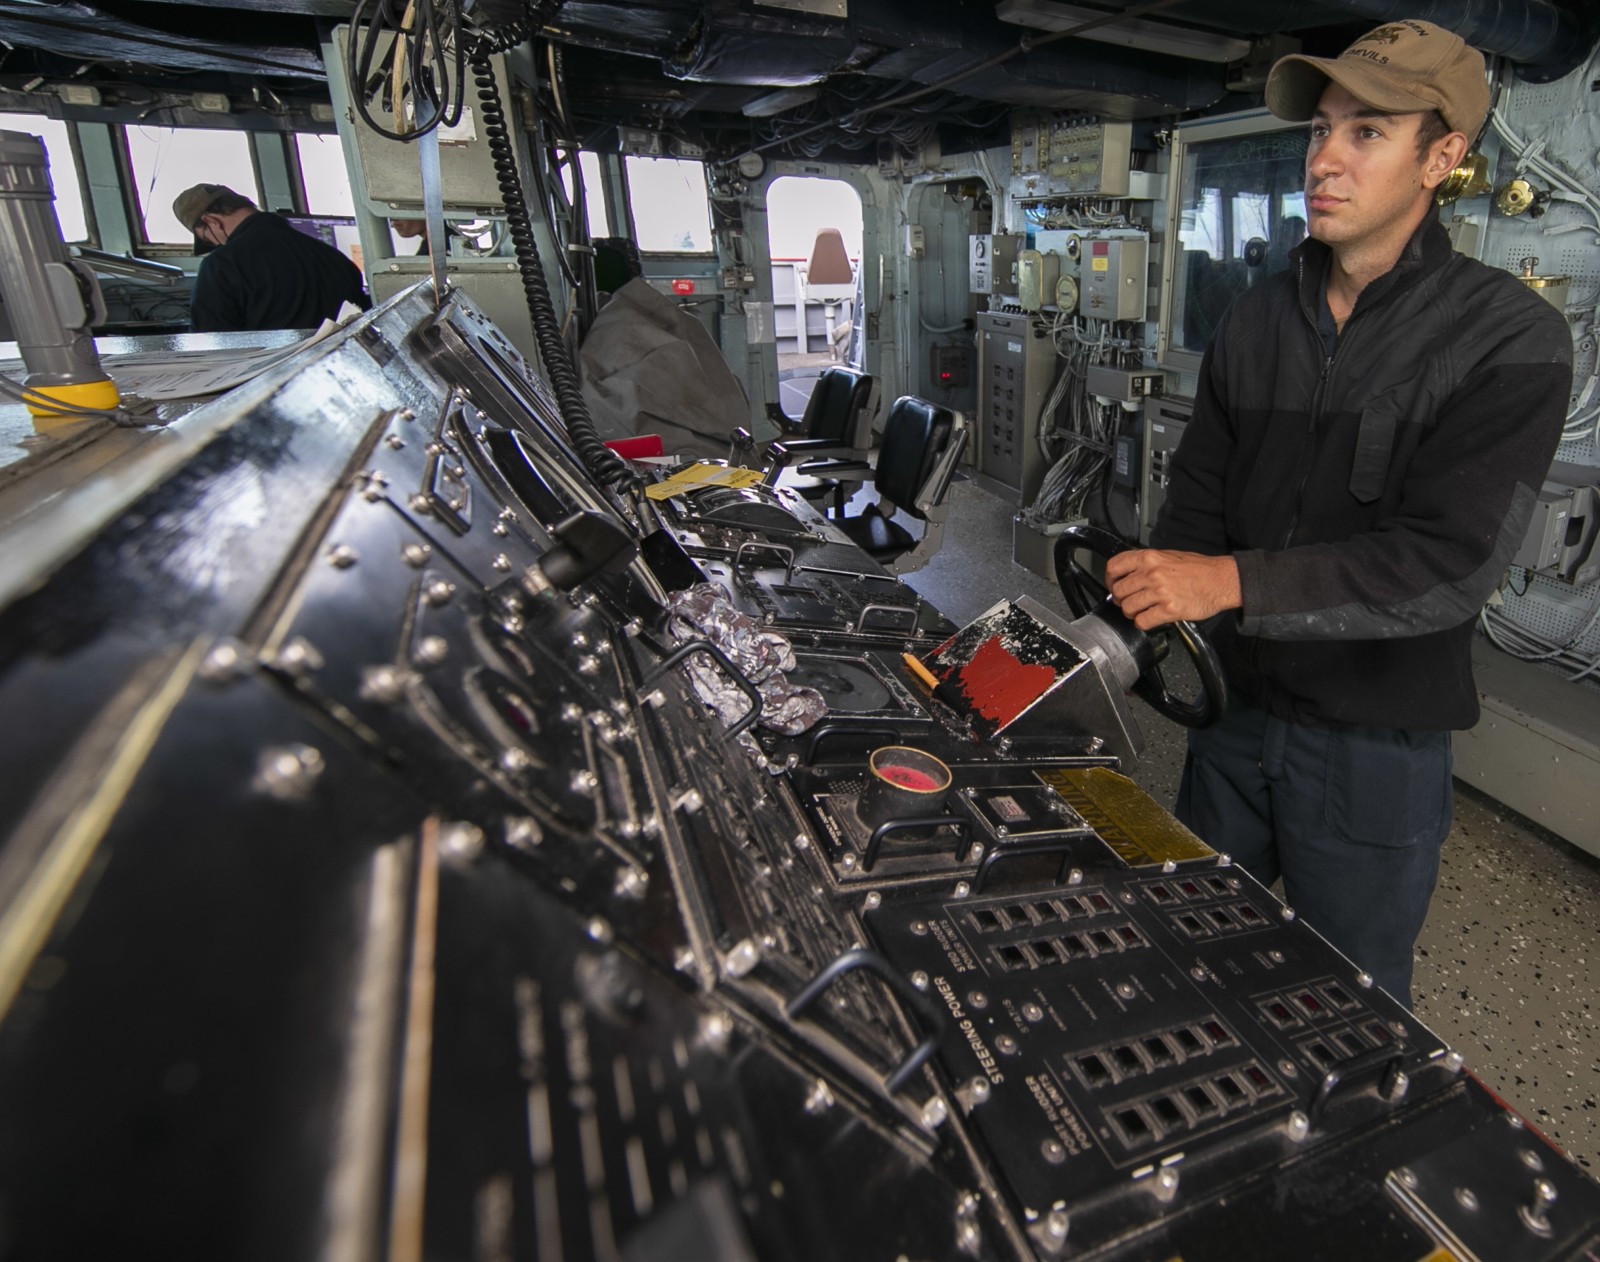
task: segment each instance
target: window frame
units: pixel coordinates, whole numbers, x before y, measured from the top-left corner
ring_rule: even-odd
[[[143,124],[115,124],[113,128],[121,189],[125,207],[129,216],[130,238],[142,256],[154,258],[196,258],[192,244],[156,243],[148,239],[128,138],[128,127],[133,126],[163,126],[172,131],[234,131],[244,137],[254,183],[253,198],[259,206],[261,198],[262,177],[255,145],[250,141],[251,132],[242,128],[211,127],[205,128],[180,128],[160,124],[147,123]],[[298,154],[294,165],[298,168]]]
[[[19,115],[36,115],[40,118],[62,123],[66,129],[69,148],[77,181],[80,202],[84,213],[86,236],[82,241],[67,240],[63,232],[63,239],[66,245],[85,245],[91,248],[100,248],[102,238],[96,214],[75,120],[55,117],[43,111],[36,110],[14,109],[4,112]]]
[[[665,155],[649,155],[629,154],[619,163],[627,215],[629,239],[634,242],[642,258],[660,260],[683,259],[714,260],[717,256],[715,220],[710,193],[711,184],[704,160]],[[647,161],[669,161],[691,163],[700,166],[705,185],[708,245],[705,250],[670,250],[646,249],[640,244],[632,187],[631,157]]]

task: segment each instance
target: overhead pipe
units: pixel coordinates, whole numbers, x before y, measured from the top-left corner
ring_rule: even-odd
[[[1586,18],[1547,0],[1322,0],[1355,16],[1380,21],[1412,19],[1429,21],[1454,32],[1483,52],[1503,56],[1517,65],[1521,77],[1532,82],[1546,82],[1565,76],[1587,59],[1597,33],[1593,4],[1585,4]]]

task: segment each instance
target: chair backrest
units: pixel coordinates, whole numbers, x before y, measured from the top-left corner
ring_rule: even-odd
[[[825,439],[853,447],[868,447],[869,441],[863,431],[871,422],[871,404],[875,381],[870,375],[845,367],[837,366],[824,369],[817,379],[802,419],[801,432],[807,438]]]
[[[901,396],[892,406],[887,415],[874,480],[876,490],[904,511],[922,519],[926,514],[919,502],[924,486],[939,467],[957,429],[955,411],[912,396]]]
[[[854,274],[840,230],[833,228],[825,228],[818,231],[813,245],[807,269],[807,282],[811,285],[854,285]]]

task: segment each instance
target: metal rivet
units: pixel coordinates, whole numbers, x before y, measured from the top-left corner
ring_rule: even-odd
[[[359,555],[356,549],[349,544],[333,544],[326,553],[326,561],[336,569],[346,569],[355,565],[359,559]]]
[[[804,1106],[807,1115],[817,1116],[832,1108],[836,1102],[830,1086],[819,1078],[812,1086],[807,1095]]]
[[[408,543],[402,547],[402,558],[409,565],[415,568],[419,568],[427,562],[431,555],[432,550],[429,545],[416,543]]]
[[[505,837],[507,844],[518,850],[529,851],[539,846],[543,840],[542,827],[535,818],[524,816],[509,817],[505,822]]]
[[[427,604],[437,607],[448,603],[456,590],[453,584],[443,579],[433,579],[425,584],[423,596]]]
[[[961,881],[956,884],[953,893],[954,897],[958,899],[962,899],[966,898],[970,895],[971,889],[970,883],[965,881]]]
[[[1292,1142],[1300,1142],[1306,1138],[1310,1130],[1310,1124],[1309,1117],[1298,1109],[1290,1113],[1287,1119],[1286,1126],[1287,1133]]]
[[[445,661],[449,654],[449,644],[442,636],[426,636],[419,642],[414,657],[417,664],[425,667],[437,665]]]
[[[863,901],[864,911],[874,911],[881,905],[882,897],[880,893],[875,891],[867,894]]]
[[[469,822],[457,821],[443,825],[438,842],[441,859],[459,865],[472,863],[481,853],[484,847],[484,834],[481,828]]]
[[[917,970],[910,974],[910,981],[915,988],[921,991],[925,991],[929,984],[929,976],[925,971]]]
[[[198,675],[208,683],[217,684],[227,683],[239,675],[245,668],[245,655],[238,641],[226,639],[218,642],[208,651],[198,668]]]
[[[923,1126],[928,1129],[936,1129],[947,1121],[949,1116],[948,1107],[942,1097],[933,1096],[925,1104],[921,1112],[921,1118]]]
[[[1059,1140],[1052,1138],[1043,1141],[1041,1145],[1041,1154],[1046,1162],[1052,1165],[1060,1165],[1066,1160],[1067,1154],[1066,1150]]]
[[[392,704],[402,699],[407,681],[407,673],[389,664],[367,668],[363,671],[360,694],[364,699],[384,704]]]
[[[1472,1189],[1464,1187],[1454,1189],[1454,1199],[1464,1210],[1475,1211],[1479,1209],[1479,1201]]]
[[[320,751],[307,745],[297,743],[265,749],[258,759],[254,787],[259,791],[282,800],[292,800],[306,797],[326,768]]]
[[[1286,922],[1291,922],[1296,918],[1296,914],[1294,910],[1287,906],[1281,907],[1280,916]]]
[[[586,927],[586,931],[591,940],[604,944],[610,943],[614,937],[614,932],[612,926],[606,919],[597,916],[590,919]]]
[[[410,497],[408,503],[411,510],[421,515],[428,515],[432,513],[432,504],[428,496],[419,493]]]
[[[491,567],[495,570],[501,572],[509,571],[512,567],[512,563],[506,555],[502,553],[494,556],[491,562]]]
[[[735,945],[726,955],[723,962],[725,972],[732,978],[743,978],[755,969],[760,959],[760,948],[754,940],[747,938]]]
[[[275,657],[275,664],[281,669],[297,677],[319,669],[325,664],[322,656],[312,643],[305,638],[296,636],[292,638],[279,649]]]
[[[1374,985],[1374,978],[1370,973],[1364,972],[1360,972],[1357,976],[1356,980],[1359,987],[1363,989],[1371,989]]]

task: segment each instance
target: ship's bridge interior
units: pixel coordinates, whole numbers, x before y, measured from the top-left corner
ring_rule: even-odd
[[[644,0],[20,0],[0,4],[0,716],[0,1261],[92,1257],[851,1262],[1597,1262],[1600,1251],[1600,317],[1600,12],[1586,0]],[[1407,1002],[1173,812],[1187,740],[1225,710],[1229,686],[1204,622],[1141,631],[1104,597],[1105,561],[1151,540],[1223,313],[1286,266],[1307,232],[1306,129],[1265,109],[1267,74],[1288,53],[1325,57],[1423,19],[1483,53],[1492,109],[1434,206],[1455,252],[1512,275],[1564,318],[1575,366],[1559,444],[1501,584],[1471,621],[1479,722],[1453,734],[1454,815]],[[367,296],[310,328],[204,328],[195,299],[210,251],[173,202],[198,182],[232,190],[355,264]]]

